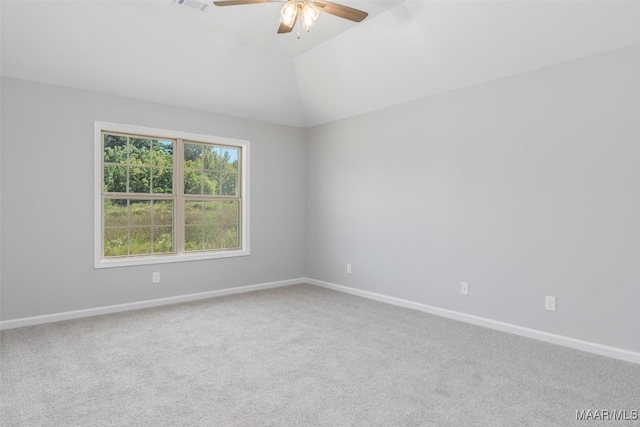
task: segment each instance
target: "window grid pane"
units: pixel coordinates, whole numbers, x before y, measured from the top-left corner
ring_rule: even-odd
[[[185,243],[185,252],[197,251],[239,249],[240,245],[239,233],[240,215],[240,200],[219,200],[203,199],[198,201],[188,200],[185,206],[185,236],[187,236]]]
[[[174,253],[173,236],[173,200],[135,199],[117,199],[105,198],[103,204],[104,232],[105,236],[103,250],[105,257],[136,255],[149,255],[155,253]]]

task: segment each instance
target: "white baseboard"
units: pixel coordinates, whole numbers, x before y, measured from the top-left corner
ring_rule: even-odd
[[[106,306],[51,314],[3,321],[0,321],[0,330],[9,329],[67,320],[94,316],[160,306],[191,301],[241,293],[305,283],[305,278],[294,279],[251,285],[177,296]]]
[[[424,304],[349,287],[313,279],[306,277],[305,282],[314,285],[374,300],[420,311],[460,321],[534,339],[596,354],[634,363],[640,364],[640,353],[615,347],[595,343],[533,329],[460,312],[440,308]]]
[[[237,294],[298,284],[305,283],[374,300],[424,312],[521,336],[580,350],[625,361],[640,364],[640,353],[628,350],[581,340],[573,338],[524,327],[469,314],[440,308],[420,303],[340,285],[309,278],[293,279],[238,287],[142,301],[94,308],[10,320],[0,321],[0,330],[9,329],[67,320],[173,304],[228,295]]]

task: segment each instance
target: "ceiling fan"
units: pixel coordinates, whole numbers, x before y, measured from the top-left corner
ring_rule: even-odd
[[[303,26],[308,33],[311,28],[319,17],[320,11],[349,20],[356,22],[360,22],[368,16],[368,13],[346,6],[324,0],[217,0],[212,2],[217,6],[230,6],[261,3],[278,2],[285,2],[281,11],[280,24],[277,34],[290,33],[298,22],[298,38],[300,38],[300,27]]]

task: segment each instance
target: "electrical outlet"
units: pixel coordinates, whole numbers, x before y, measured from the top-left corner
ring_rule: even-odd
[[[466,295],[470,294],[469,293],[469,286],[468,282],[461,282],[461,286],[460,290],[461,294]]]
[[[555,312],[556,310],[556,297],[552,296],[546,296],[545,299],[545,308],[547,311],[551,311]]]
[[[152,275],[152,282],[155,283],[159,283],[160,281],[160,273],[158,272],[153,272]]]
[[[348,274],[351,274],[352,272],[352,268],[351,264],[347,264],[347,265],[346,269]]]

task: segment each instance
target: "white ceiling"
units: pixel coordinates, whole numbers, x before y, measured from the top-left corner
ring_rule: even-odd
[[[553,1],[531,0],[490,1],[352,0],[339,2],[369,12],[369,17],[359,25],[324,13],[314,28],[298,40],[294,34],[276,35],[281,4],[275,3],[218,8],[200,12],[175,5],[171,0],[33,1],[1,0],[1,75],[56,84],[287,125],[312,126],[360,114],[428,96],[640,42],[640,1]]]

